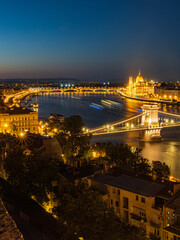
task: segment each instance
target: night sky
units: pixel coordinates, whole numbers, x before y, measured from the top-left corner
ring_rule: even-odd
[[[23,78],[60,77],[75,78],[83,80],[96,81],[98,80],[105,81],[116,79],[121,80],[127,80],[128,76],[132,74],[136,76],[140,67],[143,76],[158,81],[175,81],[180,80],[180,0],[131,0],[55,0],[0,0],[0,78],[12,78],[19,77]]]

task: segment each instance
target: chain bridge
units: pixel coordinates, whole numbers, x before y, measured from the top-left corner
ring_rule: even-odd
[[[112,134],[126,132],[131,132],[138,131],[140,140],[145,141],[157,141],[161,140],[161,131],[163,128],[167,128],[180,126],[180,115],[175,114],[166,112],[160,111],[158,105],[155,105],[145,104],[141,107],[142,109],[142,113],[129,118],[125,119],[112,123],[93,129],[90,129],[89,132],[90,133],[95,136],[100,135]]]

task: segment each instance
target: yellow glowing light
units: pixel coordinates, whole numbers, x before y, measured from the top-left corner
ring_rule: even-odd
[[[111,130],[114,130],[114,127],[112,125]]]
[[[93,152],[93,157],[96,157],[96,152]]]
[[[171,120],[171,123],[174,123],[174,120]]]
[[[57,132],[57,129],[55,127],[54,132]]]
[[[21,132],[20,135],[20,137],[23,137],[24,135],[25,134]]]
[[[129,127],[129,123],[127,123],[126,126]]]
[[[107,125],[107,129],[108,128],[111,126]]]
[[[7,124],[3,125],[6,127],[7,127]]]
[[[131,124],[131,128],[135,127],[134,126],[134,124]]]

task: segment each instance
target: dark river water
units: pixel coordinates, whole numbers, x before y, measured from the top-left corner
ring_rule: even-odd
[[[39,105],[39,118],[48,118],[50,113],[57,113],[62,114],[66,116],[76,115],[80,115],[82,117],[83,121],[88,128],[93,128],[99,126],[129,117],[133,116],[139,113],[138,109],[143,105],[143,102],[136,101],[128,99],[123,99],[119,96],[114,94],[96,94],[88,93],[84,94],[66,93],[43,93],[34,98],[33,97],[33,102],[37,102]],[[162,142],[157,143],[145,142],[140,142],[138,138],[138,133],[125,133],[108,135],[96,136],[92,138],[92,143],[110,141],[114,143],[123,142],[133,146],[142,148],[142,156],[148,158],[150,162],[154,160],[158,160],[166,163],[170,166],[172,175],[175,177],[180,178],[180,127],[175,127],[177,128],[163,129],[161,132],[162,138]],[[118,102],[122,104],[121,108],[111,108],[105,107],[102,111],[88,106],[92,103],[101,104],[102,99],[112,100]],[[176,106],[171,106],[161,105],[160,108],[161,110],[170,112],[175,113],[180,113],[180,108]],[[78,97],[81,99],[71,98],[73,97]]]

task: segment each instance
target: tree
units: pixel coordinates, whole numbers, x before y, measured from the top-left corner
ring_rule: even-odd
[[[159,161],[153,161],[152,164],[152,172],[155,173],[158,179],[162,179],[164,176],[164,178],[168,178],[170,175],[170,170],[169,166],[165,163],[163,161],[163,163]]]
[[[80,116],[76,115],[68,118],[65,118],[62,129],[64,130],[61,132],[56,136],[58,140],[62,147],[63,153],[68,160],[72,159],[71,158],[76,156],[81,157],[85,157],[85,154],[87,157],[87,152],[89,151],[90,145],[90,135],[88,134],[83,133],[83,129],[82,131],[84,125]]]
[[[70,132],[72,136],[73,135],[80,135],[78,134],[82,133],[83,130],[82,130],[84,126],[84,124],[81,117],[78,115],[75,115],[71,116],[67,118],[66,117],[63,123],[63,130],[66,132]]]
[[[132,150],[132,147],[128,145],[123,143],[117,144],[113,144],[109,142],[107,143],[96,143],[93,147],[92,145],[92,149],[100,153],[105,153],[105,157],[104,158],[110,162],[110,163],[115,162],[117,166],[123,169],[129,170],[141,175],[148,175],[151,171],[151,166],[149,163],[149,161],[141,156],[141,149],[136,148]]]
[[[33,196],[39,203],[48,202],[48,197],[47,193],[51,191],[52,188],[51,183],[52,180],[56,179],[56,175],[57,173],[55,165],[52,161],[46,158],[42,158],[36,153],[28,155],[25,154],[22,149],[19,148],[9,152],[5,160],[4,167],[6,174],[8,182],[18,191],[25,196],[31,197]]]

